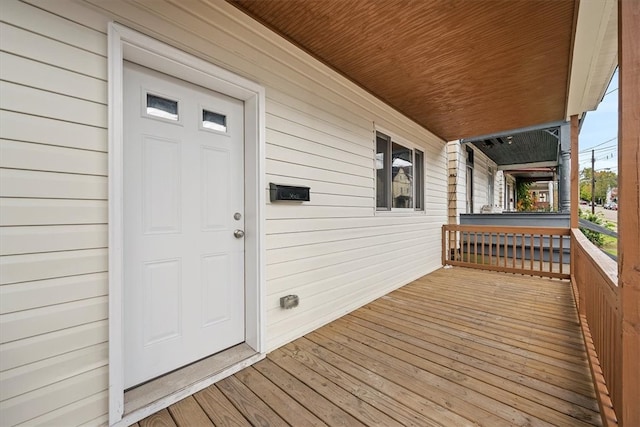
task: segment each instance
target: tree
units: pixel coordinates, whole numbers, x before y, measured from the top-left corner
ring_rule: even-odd
[[[611,188],[617,187],[617,174],[611,171],[605,170],[601,171],[595,170],[595,197],[596,203],[603,203],[606,199],[607,191]],[[591,200],[591,186],[592,168],[586,168],[581,171],[580,188],[580,198],[584,200]]]

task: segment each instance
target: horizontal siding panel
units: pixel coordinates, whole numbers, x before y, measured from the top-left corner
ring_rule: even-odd
[[[352,280],[358,277],[366,277],[379,268],[393,267],[393,263],[400,259],[402,263],[409,262],[419,250],[420,245],[424,246],[429,243],[423,238],[418,237],[411,240],[406,240],[404,245],[400,244],[390,245],[394,248],[387,251],[374,251],[368,256],[361,256],[357,255],[351,260],[322,266],[318,265],[317,268],[290,275],[285,275],[279,278],[268,280],[269,288],[266,296],[280,295],[294,291],[299,294],[313,295],[325,292],[346,281]],[[267,309],[279,307],[279,302],[267,297]],[[365,253],[368,251],[360,251]]]
[[[3,50],[25,58],[29,58],[58,67],[107,81],[107,61],[105,57],[71,45],[21,29],[11,25],[0,23],[0,39],[4,41],[2,45]],[[103,43],[106,47],[106,36]],[[81,37],[80,33],[75,37]]]
[[[353,185],[370,188],[373,183],[373,177],[369,178],[346,174],[329,170],[319,169],[300,164],[285,162],[278,160],[266,159],[266,166],[269,173],[286,177],[293,177],[303,179],[331,182],[340,184],[345,183],[349,183]]]
[[[31,426],[63,426],[80,425],[89,427],[108,425],[108,415],[104,415],[97,417],[94,415],[106,412],[108,405],[108,391],[103,391],[73,403],[30,420],[27,423],[19,425],[24,427]]]
[[[56,0],[54,3],[49,0],[22,0],[22,3],[29,5],[34,5],[35,7],[62,17],[71,22],[79,23],[79,25],[93,29],[99,34],[103,34],[105,45],[106,43],[107,24],[112,20],[110,18],[79,3],[74,0]]]
[[[6,400],[37,389],[81,374],[107,365],[108,361],[108,346],[106,342],[98,345],[71,352],[0,373],[0,380],[3,385],[2,399]]]
[[[372,209],[364,207],[351,207],[329,206],[299,206],[272,204],[268,204],[265,209],[267,218],[299,218],[303,217],[312,218],[347,217],[362,217],[372,215]]]
[[[0,345],[0,371],[11,369],[72,351],[107,342],[108,338],[108,322],[107,319],[36,336],[29,338]]]
[[[297,178],[286,176],[282,176],[271,174],[266,174],[266,182],[284,185],[303,186],[308,186],[312,188],[315,194],[316,193],[342,195],[360,197],[366,197],[373,198],[375,193],[373,188],[369,187],[354,186],[347,183],[335,183]],[[0,188],[2,188],[1,182],[0,184]],[[266,200],[270,200],[268,196]]]
[[[8,285],[0,286],[0,314],[3,314],[36,308],[107,295],[108,291],[108,276],[106,272],[98,273],[19,283]]]
[[[306,259],[312,259],[319,256],[353,250],[362,250],[374,246],[384,246],[399,239],[412,238],[409,236],[405,236],[401,233],[386,233],[382,232],[378,234],[361,238],[352,238],[341,240],[335,240],[307,245],[291,246],[280,248],[267,250],[267,266],[295,260]],[[409,235],[419,233],[426,233],[429,231],[416,229],[415,231],[405,232]],[[432,244],[438,254],[439,260],[440,246]],[[440,234],[439,228],[432,234],[437,234],[436,238],[439,238]],[[267,237],[268,245],[271,237]]]
[[[108,213],[106,201],[84,200],[40,199],[2,198],[0,202],[0,225],[5,226],[51,225],[78,224],[102,224],[107,223]]]
[[[290,117],[292,114],[297,116],[303,114],[306,118],[303,122],[310,123],[313,125],[321,123],[328,124],[331,129],[339,128],[339,135],[344,135],[343,131],[350,135],[367,140],[371,138],[373,122],[362,115],[354,113],[350,111],[345,114],[338,110],[325,110],[322,105],[311,103],[306,99],[300,99],[295,97],[296,94],[290,94],[280,91],[269,91],[266,95],[266,108],[274,115],[280,117]]]
[[[79,99],[7,82],[0,82],[0,109],[14,111],[23,113],[90,125],[103,128],[107,126],[107,109],[106,105]]]
[[[0,227],[0,255],[16,255],[34,253],[88,249],[103,248],[107,247],[108,239],[108,230],[107,225],[66,225],[62,226],[40,226],[18,227]]]
[[[108,367],[102,367],[74,377],[7,400],[0,403],[0,410],[2,414],[3,423],[13,425],[25,422],[57,409],[81,400],[87,397],[106,390],[108,386]]]
[[[419,233],[431,227],[427,224],[422,223],[414,224],[412,223],[408,224],[404,223],[391,226],[382,227],[384,226],[357,227],[342,229],[333,229],[303,232],[277,234],[267,236],[267,249],[309,245],[318,243],[335,242],[358,239],[375,236],[394,234],[398,234],[407,232]],[[362,223],[366,223],[365,218]]]
[[[8,314],[0,315],[0,328],[2,332],[0,342],[5,343],[80,325],[106,319],[108,315],[108,297],[98,297],[89,299]]]
[[[33,7],[18,1],[11,0],[3,2],[2,9],[3,20],[9,22],[13,25],[45,36],[62,42],[94,53],[103,56],[107,56],[107,48],[104,34],[63,18]]]
[[[0,137],[4,139],[28,142],[106,152],[108,142],[106,129],[81,124],[73,123],[8,111],[0,111]]]
[[[108,195],[108,177],[70,174],[64,173],[11,169],[0,169],[0,197],[21,198],[49,198],[106,200]]]
[[[321,156],[314,153],[309,153],[269,144],[266,147],[266,158],[271,159],[280,160],[292,163],[303,164],[307,166],[322,169],[373,179],[374,171],[372,161],[362,162],[362,165],[357,165],[350,163]]]
[[[327,126],[323,131],[313,128],[313,126],[322,127],[312,123],[308,123],[308,126],[293,121],[291,116],[284,118],[268,114],[266,124],[267,128],[273,131],[310,141],[322,142],[322,144],[373,160],[373,137],[365,138],[359,137],[359,143],[351,139],[344,139],[354,136],[348,135],[342,135],[346,138],[337,137],[328,133],[332,129]]]
[[[397,238],[392,232],[388,234],[381,234],[376,236],[357,239],[339,240],[303,246],[291,246],[278,249],[267,250],[267,265],[277,264],[289,261],[304,259],[311,259],[315,257],[345,251],[363,249],[373,245],[381,245],[383,246]],[[431,239],[430,246],[436,257],[440,259],[440,231],[435,232],[416,230],[415,233],[426,233]]]
[[[310,202],[303,202],[303,206],[321,206],[354,207],[365,207],[373,209],[375,204],[373,197],[362,197],[338,195],[315,193],[312,188],[310,195]]]
[[[395,216],[380,214],[367,218],[350,218],[332,219],[312,220],[303,218],[286,220],[272,219],[266,221],[266,234],[294,233],[308,231],[335,230],[345,229],[375,227],[384,227],[398,225],[419,224],[425,221],[425,215],[420,213],[401,216]]]
[[[66,70],[6,53],[0,53],[0,62],[2,66],[0,70],[0,79],[14,83],[56,93],[105,104],[107,103],[107,85],[105,81],[83,75]],[[47,78],[43,79],[44,74]]]
[[[266,142],[271,145],[286,148],[327,158],[371,169],[373,168],[373,163],[371,155],[360,155],[351,153],[341,148],[337,148],[324,144],[324,141],[312,141],[280,132],[276,130],[266,129]]]
[[[266,269],[266,277],[272,287],[269,291],[275,291],[278,287],[276,279],[286,278],[293,276],[292,280],[296,281],[300,274],[312,272],[316,273],[320,276],[325,276],[325,270],[340,265],[347,268],[354,266],[353,261],[364,260],[381,255],[388,256],[388,253],[397,251],[408,248],[429,244],[428,236],[412,233],[407,233],[407,235],[393,236],[386,241],[384,245],[370,245],[357,250],[341,251],[319,256],[275,264],[269,264]],[[299,282],[300,286],[304,284],[304,279]]]
[[[71,251],[39,254],[17,255],[0,257],[0,266],[2,270],[2,285],[7,284],[48,279],[62,277],[94,273],[107,271],[108,263],[108,249],[92,249],[88,250]]]

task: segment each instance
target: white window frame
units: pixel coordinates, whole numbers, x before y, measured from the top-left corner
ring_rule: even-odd
[[[426,152],[425,148],[417,144],[410,142],[394,133],[382,128],[376,127],[374,130],[374,153],[375,200],[374,208],[377,215],[424,215],[426,211]],[[415,208],[417,191],[417,187],[415,177],[412,187],[412,196],[414,203],[414,208],[393,208],[392,193],[392,185],[391,176],[388,177],[389,181],[386,188],[389,204],[388,208],[377,208],[377,193],[378,189],[377,176],[377,160],[375,156],[377,153],[377,142],[378,132],[389,138],[390,145],[395,143],[412,150],[413,164],[414,175],[415,175],[416,163],[415,156],[416,150],[422,152],[422,161],[421,165],[422,179],[422,195],[421,193],[422,206],[419,210]],[[391,168],[388,173],[391,174]]]

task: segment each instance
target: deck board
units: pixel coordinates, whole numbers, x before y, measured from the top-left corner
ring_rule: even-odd
[[[381,298],[269,354],[267,358],[140,422],[140,426],[159,425],[229,425],[356,426],[361,425],[404,426],[600,426],[601,422],[571,289],[567,281],[532,277],[454,267],[439,270]]]

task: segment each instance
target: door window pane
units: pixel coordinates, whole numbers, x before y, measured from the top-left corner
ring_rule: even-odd
[[[392,143],[392,208],[413,208],[413,155],[412,150],[396,143]]]
[[[146,94],[146,113],[151,116],[159,117],[165,119],[177,121],[178,119],[178,101],[172,100],[148,93]]]
[[[222,132],[227,132],[227,121],[225,115],[202,109],[202,125],[204,128]]]

